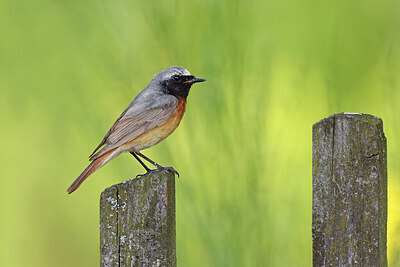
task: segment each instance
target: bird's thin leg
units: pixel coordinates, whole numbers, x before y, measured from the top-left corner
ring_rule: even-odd
[[[136,154],[149,162],[158,168],[161,168],[164,167],[160,165],[155,162],[139,152],[136,152]]]
[[[146,170],[148,172],[152,170],[146,166],[143,162],[134,152],[130,152],[139,162]]]
[[[156,169],[167,169],[171,171],[172,171],[178,175],[179,178],[179,173],[172,167],[164,167],[158,164],[152,160],[145,156],[139,152],[135,152],[136,154],[146,160],[152,164],[158,168]]]

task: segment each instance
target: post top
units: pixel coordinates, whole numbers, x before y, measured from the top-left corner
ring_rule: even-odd
[[[118,184],[115,184],[111,186],[106,188],[101,194],[107,195],[108,193],[123,187],[128,187],[135,184],[139,184],[146,180],[147,181],[153,180],[156,182],[160,180],[164,177],[168,177],[171,176],[175,177],[174,173],[171,171],[166,169],[162,169],[160,170],[155,170],[144,175],[140,177],[130,179],[122,182]]]
[[[344,112],[342,113],[334,114],[315,123],[313,126],[314,127],[324,122],[335,119],[340,119],[344,120],[348,119],[350,120],[355,119],[360,120],[364,122],[369,123],[376,125],[382,124],[383,123],[382,119],[376,116],[370,114],[356,113]]]

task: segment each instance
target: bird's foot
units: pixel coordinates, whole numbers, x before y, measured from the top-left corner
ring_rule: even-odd
[[[179,179],[179,173],[172,167],[164,167],[159,165],[158,167],[157,165],[157,169],[162,170],[164,169],[167,170],[171,171],[177,175]]]
[[[179,173],[172,167],[165,167],[157,164],[157,166],[156,164],[157,169],[151,169],[147,170],[147,172],[143,174],[139,174],[135,177],[138,178],[139,178],[147,176],[149,174],[159,170],[167,170],[171,171],[178,176],[179,179]]]
[[[147,172],[143,174],[139,174],[134,178],[140,178],[144,177],[153,172],[157,171],[157,169],[152,169],[154,170],[150,169],[148,170],[147,171]]]
[[[141,178],[146,176],[150,173],[148,172],[147,172],[143,174],[139,174],[134,178],[138,179],[136,178]]]

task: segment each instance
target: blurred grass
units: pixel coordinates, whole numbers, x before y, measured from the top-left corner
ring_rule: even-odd
[[[400,4],[395,1],[349,1],[323,2],[314,0],[298,1],[210,1],[108,1],[18,1],[2,0],[0,4],[0,104],[2,151],[0,155],[2,181],[0,188],[0,266],[97,266],[99,261],[98,206],[99,194],[106,187],[135,176],[144,171],[129,155],[123,155],[93,175],[77,193],[67,197],[65,190],[87,164],[87,158],[117,117],[139,91],[145,87],[155,73],[171,65],[183,65],[196,75],[208,79],[207,83],[195,86],[189,96],[187,112],[179,129],[165,141],[145,153],[160,163],[174,166],[181,174],[177,187],[177,240],[178,262],[180,266],[311,266],[311,127],[313,123],[334,113],[346,111],[370,113],[383,118],[388,145],[389,181],[389,215],[388,240],[389,262],[391,266],[400,266],[400,217],[398,212],[400,183],[400,74]]]

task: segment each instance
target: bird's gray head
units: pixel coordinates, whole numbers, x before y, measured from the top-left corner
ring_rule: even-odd
[[[186,99],[191,87],[194,83],[207,81],[201,78],[197,78],[191,74],[188,70],[183,67],[177,66],[172,66],[156,74],[150,83],[150,86],[161,86],[162,90],[166,93],[173,95],[177,97],[182,97]]]

